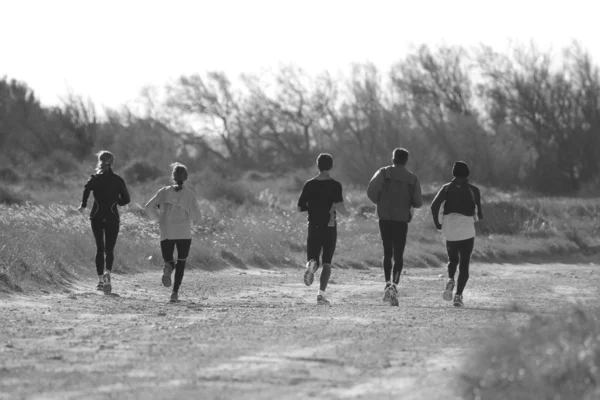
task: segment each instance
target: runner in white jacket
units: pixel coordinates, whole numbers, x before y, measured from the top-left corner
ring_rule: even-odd
[[[165,287],[171,287],[171,274],[175,269],[175,277],[170,302],[178,302],[178,292],[183,278],[186,261],[190,251],[192,235],[191,230],[193,222],[199,222],[201,216],[195,193],[182,185],[188,179],[188,172],[186,167],[179,163],[173,163],[172,178],[175,185],[166,186],[160,189],[152,199],[145,206],[149,216],[159,222],[161,251],[164,262],[162,282]],[[177,247],[177,261],[174,263],[174,251]]]

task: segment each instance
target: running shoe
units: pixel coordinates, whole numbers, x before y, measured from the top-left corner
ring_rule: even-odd
[[[384,290],[383,302],[388,303],[390,303],[391,299],[392,289],[391,290],[392,286],[391,284],[386,284],[386,286]]]
[[[458,295],[458,294],[454,296],[453,305],[456,307],[464,307],[463,298],[462,300],[462,295]]]
[[[317,304],[320,305],[326,305],[330,306],[331,305],[330,301],[325,298],[326,297],[322,295],[318,295],[317,298]]]
[[[103,291],[104,284],[103,282],[99,282],[96,287],[96,290]]]
[[[306,270],[304,274],[304,282],[306,286],[311,286],[314,280],[314,275],[317,269],[318,268],[317,263],[315,260],[311,260],[307,262],[306,269]]]
[[[166,287],[170,287],[171,285],[171,276],[173,271],[173,267],[172,262],[166,262],[163,267],[162,284]]]
[[[178,293],[176,292],[172,292],[171,296],[170,297],[170,301],[171,303],[175,303],[178,302]]]
[[[112,288],[111,283],[111,279],[110,272],[108,271],[106,271],[103,276],[103,291],[105,295],[111,294]]]
[[[444,291],[442,296],[445,301],[451,301],[452,299],[454,287],[455,284],[454,281],[455,280],[449,279],[446,286],[445,291]]]
[[[396,285],[391,285],[388,289],[390,298],[389,302],[391,306],[395,306],[395,307],[399,306],[399,302],[397,297],[398,291]]]

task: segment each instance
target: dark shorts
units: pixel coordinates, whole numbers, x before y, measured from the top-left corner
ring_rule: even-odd
[[[315,226],[309,224],[308,228],[307,247],[307,261],[316,260],[318,264],[331,264],[336,245],[337,237],[337,226],[330,227],[326,226]],[[322,251],[321,263],[319,260]]]

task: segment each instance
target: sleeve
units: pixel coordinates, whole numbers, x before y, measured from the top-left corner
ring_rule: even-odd
[[[411,200],[411,204],[413,208],[421,208],[423,203],[422,198],[422,193],[420,183],[418,179],[416,177],[413,191],[413,195]]]
[[[201,221],[201,214],[196,196],[194,194],[191,203],[191,208],[190,213],[192,221],[197,224]]]
[[[118,205],[120,206],[124,206],[130,203],[130,196],[126,187],[126,185],[123,179],[120,179],[120,183],[119,196]]]
[[[337,182],[336,187],[334,193],[333,203],[342,203],[344,202],[343,195],[343,191],[341,183]]]
[[[440,225],[438,214],[442,203],[446,201],[447,195],[446,186],[443,186],[438,192],[432,202],[431,206],[431,210],[434,223],[436,227],[439,227]]]
[[[383,168],[377,171],[369,182],[367,190],[367,195],[370,200],[375,204],[377,204],[379,200],[380,194],[382,187],[384,178],[383,175]]]
[[[164,187],[157,192],[153,198],[151,198],[145,206],[145,209],[149,217],[154,220],[159,220],[158,208],[160,204]]]
[[[483,219],[484,218],[481,205],[481,198],[480,191],[479,189],[475,187],[475,201],[477,209],[477,216],[479,220]]]
[[[90,193],[90,192],[94,190],[95,182],[94,176],[92,175],[84,186],[84,188],[81,202],[81,206],[82,208],[86,208],[87,207],[87,203]]]
[[[307,181],[304,185],[299,198],[297,205],[300,211],[308,211],[309,190],[308,187],[309,185]]]

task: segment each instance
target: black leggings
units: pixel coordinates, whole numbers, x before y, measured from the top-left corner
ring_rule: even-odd
[[[406,243],[408,227],[408,223],[404,222],[387,220],[380,220],[379,225],[381,237],[383,244],[384,254],[383,261],[384,275],[386,282],[390,282],[392,270],[392,257],[394,261],[393,266],[393,283],[398,284],[403,267],[403,256]]]
[[[91,225],[96,244],[96,251],[95,262],[98,275],[103,275],[105,269],[110,272],[112,268],[114,260],[114,251],[119,231],[119,220],[115,218],[98,218],[91,220]]]
[[[162,256],[165,263],[170,263],[172,267],[175,266],[175,275],[174,279],[173,292],[177,293],[182,282],[187,257],[188,257],[191,246],[191,239],[165,239],[160,242]],[[177,262],[173,264],[174,251],[177,247]]]
[[[469,278],[469,271],[470,259],[474,246],[474,238],[464,240],[458,241],[447,241],[446,244],[449,261],[448,264],[448,277],[453,280],[458,266],[459,268],[459,277],[458,277],[456,294],[461,296]]]
[[[320,290],[325,291],[331,274],[331,263],[335,251],[337,239],[337,227],[320,226],[308,225],[307,248],[307,261],[314,260],[317,262],[317,266],[321,265],[320,260],[321,259],[323,268],[320,277]]]

